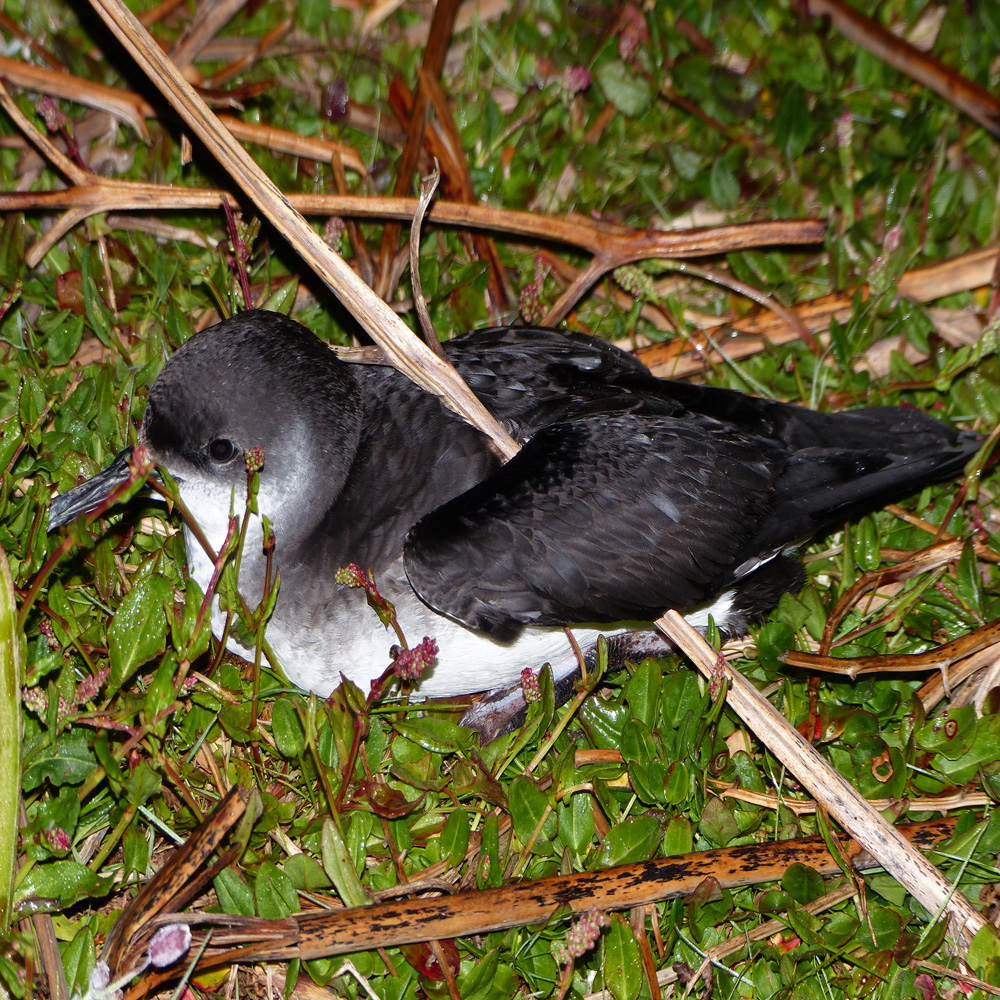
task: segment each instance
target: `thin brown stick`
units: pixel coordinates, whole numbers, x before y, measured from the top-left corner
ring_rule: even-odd
[[[131,126],[145,142],[151,141],[144,119],[157,117],[157,110],[137,94],[102,85],[61,71],[41,68],[0,55],[0,77],[23,88],[35,90],[107,112]],[[358,151],[349,145],[332,140],[300,135],[285,129],[245,122],[230,115],[219,114],[218,119],[241,141],[258,144],[279,152],[329,163],[338,154],[347,168],[364,176],[366,169]]]
[[[956,562],[961,558],[964,544],[960,539],[939,542],[913,553],[897,564],[866,572],[843,594],[828,617],[820,643],[818,652],[822,656],[828,655],[837,628],[844,617],[863,595],[886,584],[908,580],[916,576]]]
[[[634,230],[576,216],[562,217],[437,200],[427,215],[430,223],[488,230],[573,246],[595,254],[611,243],[625,264],[655,257],[701,257],[778,244],[811,244],[823,241],[824,225],[817,220],[782,220],[730,225],[685,231]],[[218,208],[224,196],[239,206],[232,194],[215,189],[177,187],[140,182],[129,182],[88,175],[88,184],[56,191],[34,192],[0,192],[0,211],[53,211],[84,207],[90,215],[111,211]],[[411,220],[418,200],[412,198],[349,196],[322,194],[288,194],[282,199],[304,215],[349,215],[357,218]]]
[[[810,0],[802,6],[813,14],[827,16],[834,27],[853,42],[950,102],[989,131],[994,137],[1000,137],[1000,102],[989,92],[931,55],[920,50],[842,0]]]
[[[354,259],[363,280],[371,287],[374,283],[374,264],[366,241],[357,222],[351,218],[346,218],[345,226],[354,254]],[[338,194],[345,195],[348,191],[343,164],[339,156],[334,155],[331,161],[335,184]]]
[[[178,68],[183,69],[192,63],[206,43],[218,33],[246,4],[247,0],[201,0],[194,18],[189,23],[170,51],[170,58]]]
[[[234,787],[183,845],[172,852],[167,862],[129,903],[108,935],[103,956],[111,969],[123,969],[121,962],[133,936],[140,933],[145,925],[180,895],[244,813],[249,796],[240,788]]]
[[[435,170],[431,175],[423,179],[421,194],[418,200],[418,208],[411,225],[409,245],[410,266],[414,305],[425,341],[435,352],[444,357],[444,349],[433,326],[423,293],[419,270],[420,237],[424,216],[440,180],[440,168],[435,162]]]
[[[248,70],[252,64],[263,57],[279,43],[294,28],[294,18],[286,17],[267,32],[252,52],[244,54],[213,74],[204,81],[206,85],[214,88],[219,87],[234,77]]]
[[[798,332],[779,317],[769,312],[759,312],[680,338],[638,349],[637,356],[656,374],[664,377],[683,378],[724,360],[715,345],[724,343],[726,359],[739,360],[760,352],[770,345],[780,345],[798,339]],[[997,247],[989,247],[907,272],[900,279],[897,286],[898,294],[915,302],[929,302],[945,296],[987,285],[1000,255]],[[794,307],[794,311],[813,335],[819,336],[828,331],[831,320],[847,321],[853,313],[855,296],[860,292],[864,300],[870,295],[867,285],[841,293],[824,296]]]
[[[88,186],[90,175],[57,147],[48,136],[34,128],[13,99],[0,78],[0,105],[14,123],[37,148],[42,155],[72,183],[79,186]]]
[[[151,140],[144,119],[154,117],[155,113],[151,105],[138,95],[86,80],[61,70],[37,67],[23,61],[0,55],[0,77],[20,87],[37,91],[111,113],[117,118],[131,126],[146,144]]]
[[[428,99],[425,91],[418,81],[411,117],[407,127],[407,137],[399,164],[394,186],[394,195],[401,196],[411,189],[411,183],[421,148],[428,108]],[[449,44],[458,6],[458,0],[438,0],[432,17],[428,39],[421,64],[427,76],[437,78],[441,73],[447,48]],[[380,298],[387,298],[391,289],[391,261],[399,241],[400,227],[393,222],[385,226],[379,256],[379,273],[376,291]]]
[[[965,636],[922,653],[908,654],[882,654],[849,659],[789,650],[782,658],[787,665],[815,671],[837,674],[853,680],[862,674],[877,673],[906,673],[936,670],[947,670],[960,661],[989,648],[994,658],[1000,653],[1000,618],[976,629]]]
[[[425,133],[425,141],[432,155],[441,160],[443,178],[441,193],[449,200],[472,204],[477,201],[467,157],[449,104],[437,79],[427,75],[421,67],[417,72],[434,112],[434,118]],[[488,287],[491,306],[495,313],[515,296],[494,241],[487,234],[473,233],[469,237],[473,254],[488,264],[490,276]]]
[[[217,119],[235,136],[242,141],[263,146],[273,151],[329,163],[339,156],[344,167],[364,176],[367,171],[358,151],[349,145],[328,139],[300,135],[285,129],[245,122],[230,115],[220,114]]]

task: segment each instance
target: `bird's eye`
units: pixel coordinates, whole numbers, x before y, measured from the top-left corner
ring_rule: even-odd
[[[231,440],[223,438],[219,438],[211,441],[208,446],[208,452],[211,459],[218,463],[224,463],[229,462],[235,455],[238,450]]]

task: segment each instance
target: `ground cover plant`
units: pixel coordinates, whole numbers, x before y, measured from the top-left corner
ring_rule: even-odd
[[[1000,948],[990,927],[972,937],[869,860],[859,876],[829,799],[814,792],[685,657],[597,673],[570,704],[556,709],[544,670],[524,729],[485,746],[456,723],[462,711],[342,689],[324,703],[287,687],[278,675],[219,654],[186,571],[176,506],[146,492],[56,536],[45,533],[49,498],[99,469],[133,438],[149,386],[171,352],[202,326],[253,304],[289,313],[334,344],[351,345],[360,328],[247,200],[223,212],[218,189],[236,190],[92,12],[79,4],[14,2],[0,11],[0,76],[12,97],[0,115],[0,353],[0,546],[0,662],[2,987],[11,995],[267,994],[315,984],[342,996],[880,997],[988,996],[1000,992]],[[305,1],[238,5],[218,18],[174,4],[134,7],[278,186],[357,271],[417,330],[406,234],[372,208],[384,194],[413,195],[438,158],[442,184],[418,238],[421,293],[441,339],[495,321],[561,322],[632,348],[656,371],[828,409],[899,402],[990,435],[1000,412],[997,351],[998,105],[1000,18],[992,4],[865,3],[860,29],[840,4],[489,4],[398,8]],[[935,487],[811,542],[804,554],[809,583],[726,656],[844,779],[925,850],[947,879],[995,925],[1000,751],[996,474],[977,460],[962,482]],[[540,895],[555,875],[571,878],[578,903],[522,918],[519,884]],[[632,865],[693,854],[668,888],[639,899]],[[151,915],[192,906],[207,915],[190,936],[177,920],[152,936]],[[181,972],[249,940],[259,961]],[[447,929],[428,945],[413,926],[453,896]],[[303,947],[313,914],[326,912],[324,947]],[[691,242],[683,229],[756,223]],[[171,854],[221,802],[221,810],[181,855]],[[259,632],[261,610],[243,608],[243,628]],[[466,889],[502,903],[484,916]],[[871,48],[881,26],[895,35],[888,50]],[[607,223],[643,231],[624,245]],[[333,194],[358,194],[370,207],[333,202]],[[380,942],[391,921],[412,933]],[[146,183],[141,200],[116,181]]]

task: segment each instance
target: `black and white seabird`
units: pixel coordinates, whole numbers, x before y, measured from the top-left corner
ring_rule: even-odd
[[[571,625],[581,648],[593,647],[600,632],[615,637],[620,655],[665,649],[648,623],[672,607],[703,628],[710,613],[723,633],[739,634],[801,582],[801,568],[788,553],[810,535],[959,472],[982,440],[912,409],[884,407],[829,414],[721,389],[660,380],[634,358],[605,342],[569,332],[532,328],[498,328],[467,334],[445,345],[449,356],[470,387],[524,448],[502,468],[478,432],[391,367],[343,363],[306,328],[279,314],[251,310],[194,336],[175,353],[152,386],[138,440],[176,480],[183,500],[216,548],[225,540],[231,510],[243,513],[246,450],[259,445],[265,454],[257,503],[274,527],[281,586],[267,636],[290,682],[325,696],[346,676],[364,689],[386,669],[394,636],[380,625],[361,592],[335,583],[336,569],[352,562],[372,569],[382,595],[395,603],[401,627],[411,644],[429,635],[439,643],[437,662],[419,681],[416,693],[432,697],[492,690],[517,681],[523,668],[551,663],[558,678],[578,663],[562,626]],[[50,530],[98,504],[126,474],[121,460],[116,470],[53,500]],[[264,575],[260,518],[254,516],[243,555],[239,586],[252,607],[261,597]],[[213,575],[211,562],[189,532],[187,550],[191,574],[204,591]],[[224,618],[216,607],[212,627],[220,635]],[[231,637],[231,649],[249,653]]]

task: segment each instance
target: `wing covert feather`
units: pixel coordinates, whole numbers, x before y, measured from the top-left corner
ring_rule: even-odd
[[[628,413],[596,415],[543,428],[509,463],[480,484],[424,517],[410,532],[404,550],[407,575],[414,589],[428,605],[476,629],[500,635],[523,625],[647,620],[669,607],[688,607],[714,596],[768,512],[775,478],[784,462],[777,450],[711,420]]]

